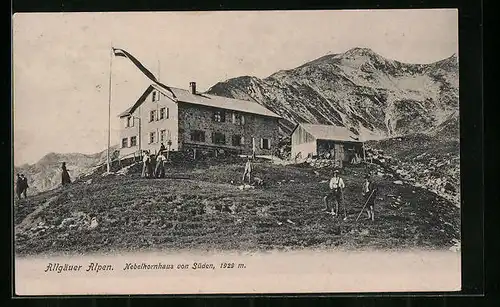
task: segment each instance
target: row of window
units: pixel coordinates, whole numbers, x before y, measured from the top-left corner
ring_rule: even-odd
[[[196,142],[206,142],[205,131],[199,130],[193,130],[190,135],[191,141]],[[213,144],[226,145],[226,135],[222,133],[218,132],[212,132],[212,136],[211,139]],[[232,135],[231,140],[231,146],[245,146],[245,138],[240,135]],[[260,138],[260,149],[270,149],[271,143],[270,139],[264,138]],[[256,146],[255,142],[255,138],[252,138],[252,146]]]
[[[149,122],[157,121],[159,120],[168,119],[169,117],[169,108],[163,107],[159,109],[159,117],[157,110],[152,110],[150,111]]]
[[[151,110],[149,116],[149,122],[157,121],[165,119],[169,119],[169,108],[163,107],[158,110]],[[228,114],[230,114],[231,122],[237,125],[245,125],[245,115],[233,112],[232,112]],[[226,111],[222,110],[217,110],[213,112],[213,121],[218,122],[226,122],[227,115]],[[126,123],[126,127],[134,127],[134,117],[128,116]]]
[[[233,124],[240,125],[244,125],[245,123],[245,118],[243,114],[236,113],[231,111],[230,115],[231,121]],[[213,112],[213,118],[212,116],[213,121],[218,122],[226,122],[226,111],[222,110],[217,110]]]
[[[122,141],[121,147],[124,148],[137,146],[137,136],[132,136],[131,138],[130,136],[130,141],[129,143],[129,138],[123,138]]]
[[[136,136],[132,136],[131,138],[130,136],[130,141],[129,143],[129,138],[122,138],[122,148],[137,146],[137,138]],[[169,140],[171,140],[171,134],[169,130],[164,129],[159,131],[159,141],[161,142],[165,142]],[[152,132],[150,132],[149,139],[149,144],[156,143],[158,139],[156,130]]]
[[[149,122],[151,122],[165,119],[169,119],[169,108],[163,107],[158,110],[152,110],[150,111]],[[134,127],[134,121],[135,117],[131,116],[126,117],[126,122],[125,124],[126,128],[133,127]]]
[[[212,143],[220,145],[226,145],[226,135],[222,133],[218,132],[212,132]],[[205,132],[200,130],[195,130],[191,132],[191,141],[198,142],[206,142]],[[129,138],[123,138],[122,141],[121,147],[124,148],[137,146],[137,136],[132,136]],[[245,146],[245,137],[238,135],[233,135],[231,138],[231,146]],[[164,130],[160,130],[159,135],[160,142],[164,142],[171,139],[170,131]],[[264,138],[260,138],[260,149],[270,149],[271,145],[270,139]],[[157,132],[150,132],[150,136],[149,141],[150,144],[157,142]],[[253,137],[252,140],[253,146],[255,146],[255,140]]]
[[[161,142],[165,142],[169,140],[171,140],[171,134],[169,130],[164,129],[159,131],[159,141]],[[158,141],[157,133],[156,131],[152,131],[149,135],[149,142],[150,144],[155,143]]]

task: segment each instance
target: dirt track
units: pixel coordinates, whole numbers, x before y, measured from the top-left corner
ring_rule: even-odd
[[[376,202],[377,221],[361,220],[354,222],[363,204],[360,193],[363,175],[369,171],[366,166],[349,167],[341,172],[347,187],[345,195],[349,218],[345,223],[322,212],[322,197],[328,190],[326,181],[332,170],[316,170],[306,167],[279,166],[264,162],[255,165],[254,175],[263,179],[266,186],[248,190],[238,190],[243,163],[210,165],[174,166],[169,173],[170,178],[149,180],[140,178],[138,174],[139,167],[131,167],[131,173],[123,176],[93,177],[91,184],[78,183],[66,190],[50,191],[15,203],[15,224],[31,224],[26,230],[16,232],[16,254],[99,252],[147,249],[180,249],[255,250],[301,248],[334,248],[355,249],[374,248],[395,249],[414,248],[449,249],[460,236],[460,211],[444,199],[425,190],[405,185],[398,185],[376,176],[380,189]],[[24,219],[53,196],[57,196],[50,204],[31,215],[29,223]],[[66,226],[64,220],[71,217],[76,226]],[[98,222],[94,225],[89,221],[93,216]]]

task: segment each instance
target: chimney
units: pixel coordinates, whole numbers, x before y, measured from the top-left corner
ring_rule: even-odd
[[[191,92],[192,94],[196,94],[196,82],[190,82],[190,86]]]

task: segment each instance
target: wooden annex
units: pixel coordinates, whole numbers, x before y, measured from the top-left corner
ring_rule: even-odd
[[[363,143],[358,136],[346,128],[332,125],[326,125],[306,124],[302,123],[297,125],[292,132],[291,139],[291,155],[293,159],[298,160],[304,159],[308,157],[319,157],[337,160],[341,166],[345,162],[349,163],[360,160],[363,156]]]

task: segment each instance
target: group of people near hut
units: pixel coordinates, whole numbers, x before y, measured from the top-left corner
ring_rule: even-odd
[[[164,147],[162,143],[163,150],[160,146],[160,150],[157,155],[150,153],[146,150],[143,154],[142,163],[143,161],[143,166],[141,176],[145,178],[165,178],[167,158],[165,156]]]
[[[345,188],[345,184],[343,180],[339,175],[339,171],[334,169],[333,175],[329,182],[329,187],[330,191],[323,199],[325,206],[323,210],[335,216],[339,216],[339,207],[342,207],[344,215],[344,220],[347,220],[347,214],[346,207],[343,201],[344,190]],[[374,218],[375,195],[377,188],[375,184],[368,174],[366,175],[363,183],[361,192],[363,197],[364,205],[362,210],[366,210],[367,215],[367,219],[374,221],[375,217]],[[332,206],[332,202],[336,205]]]

